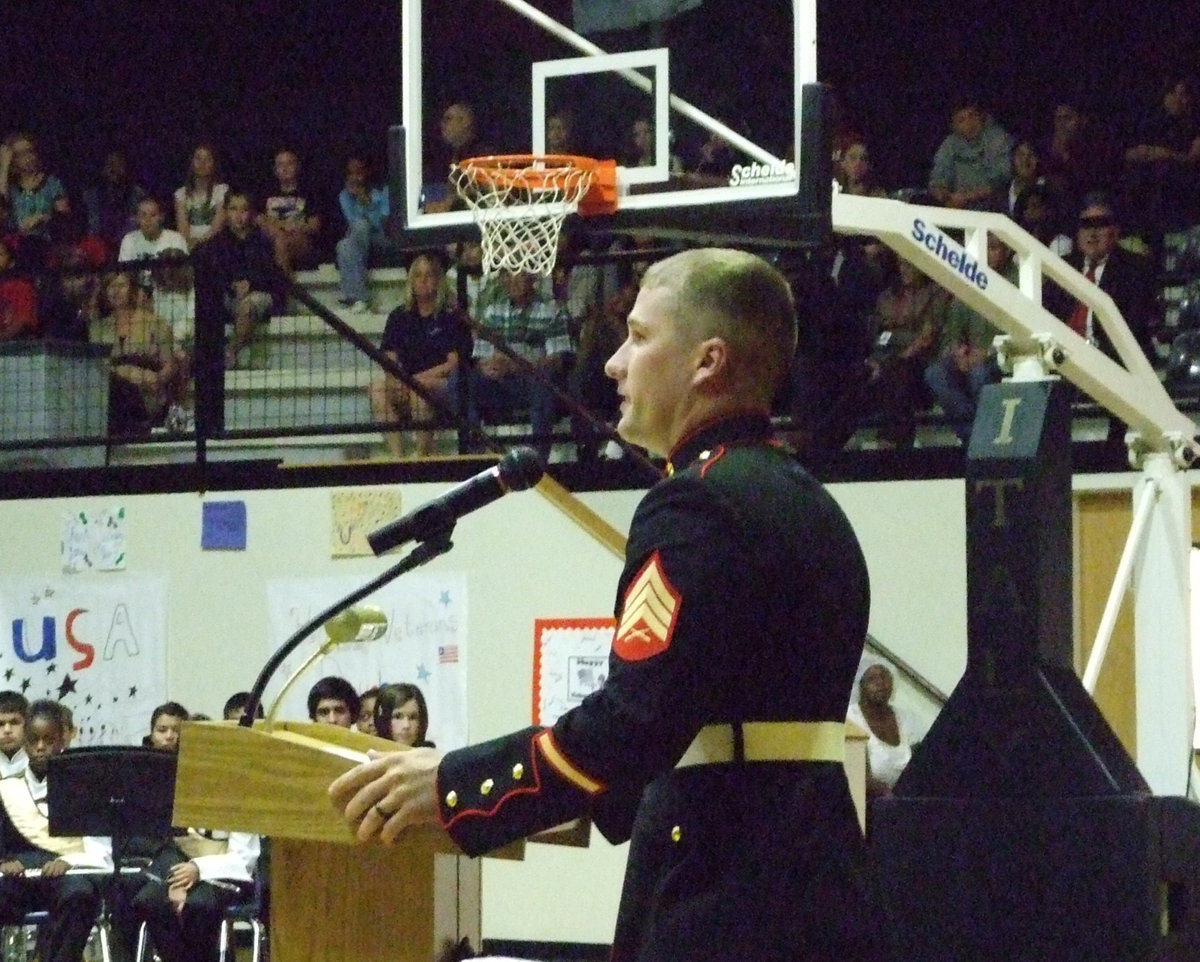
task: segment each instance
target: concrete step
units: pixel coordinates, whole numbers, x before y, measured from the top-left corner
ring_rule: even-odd
[[[229,430],[252,430],[348,425],[370,423],[371,415],[366,388],[375,371],[368,359],[360,355],[362,363],[349,367],[310,369],[297,368],[230,371],[226,373],[225,392],[225,424]]]
[[[369,302],[373,312],[385,314],[403,302],[407,286],[407,271],[402,268],[376,268],[368,271]],[[324,264],[313,270],[296,272],[293,276],[294,281],[302,286],[318,301],[343,316],[348,314],[339,302],[338,272],[334,264]],[[288,312],[305,313],[307,309],[302,305],[293,303]]]

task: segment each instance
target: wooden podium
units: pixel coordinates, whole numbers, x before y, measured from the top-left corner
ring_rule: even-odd
[[[469,934],[478,945],[478,861],[465,886],[459,882],[460,853],[442,833],[414,831],[394,846],[358,843],[349,825],[333,807],[326,792],[332,780],[363,760],[368,749],[396,750],[396,743],[333,726],[291,722],[277,723],[269,733],[260,724],[248,729],[228,722],[203,722],[184,725],[178,764],[173,824],[256,833],[271,838],[271,951],[274,962],[428,962],[446,946]],[[502,857],[521,858],[523,842],[496,853]]]

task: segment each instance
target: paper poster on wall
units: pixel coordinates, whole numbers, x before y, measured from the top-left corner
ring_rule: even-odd
[[[407,682],[420,686],[431,714],[428,736],[442,750],[466,745],[467,590],[465,574],[410,573],[373,593],[361,603],[381,607],[388,617],[388,629],[379,640],[339,645],[298,679],[279,707],[278,718],[307,720],[307,692],[316,681],[327,675],[341,675],[359,691],[387,682]],[[324,609],[362,585],[362,580],[352,577],[271,580],[267,584],[268,623],[270,650],[277,650],[291,634]],[[284,661],[267,690],[264,704],[269,708],[289,677],[327,638],[320,628]]]
[[[616,622],[611,618],[589,619],[535,619],[533,698],[533,724],[551,726],[564,712],[578,704],[590,693],[602,687],[607,678],[609,654]]]
[[[351,489],[331,491],[331,553],[333,557],[370,556],[374,554],[366,539],[371,532],[400,516],[401,502],[400,491],[393,489]]]
[[[121,570],[126,567],[126,542],[125,509],[121,508],[84,509],[63,515],[60,544],[60,555],[64,574],[90,571]]]
[[[0,577],[0,688],[18,691],[31,701],[50,697],[71,708],[78,733],[74,745],[138,744],[148,731],[152,709],[167,700],[165,651],[167,636],[167,577],[127,574],[119,578],[98,576]]]

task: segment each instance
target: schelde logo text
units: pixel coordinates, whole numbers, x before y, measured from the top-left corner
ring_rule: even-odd
[[[979,262],[937,230],[928,228],[924,221],[918,218],[914,220],[911,236],[947,265],[981,290],[986,290],[988,286],[988,276],[985,269]]]
[[[795,163],[790,161],[780,161],[772,164],[763,164],[756,162],[743,165],[734,165],[730,173],[729,186],[736,186],[749,184],[764,184],[784,182],[797,178],[797,172]]]

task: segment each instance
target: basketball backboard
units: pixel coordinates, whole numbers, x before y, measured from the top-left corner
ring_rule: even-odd
[[[648,231],[664,237],[686,235],[711,240],[803,244],[822,239],[829,230],[830,178],[824,90],[816,84],[816,0],[631,0],[623,3],[573,0],[522,0],[402,0],[402,124],[390,133],[392,208],[401,212],[405,241],[415,245],[474,235],[472,213],[462,208],[448,183],[449,164],[464,156],[495,154],[576,154],[617,161],[617,212],[585,220],[600,230]]]

